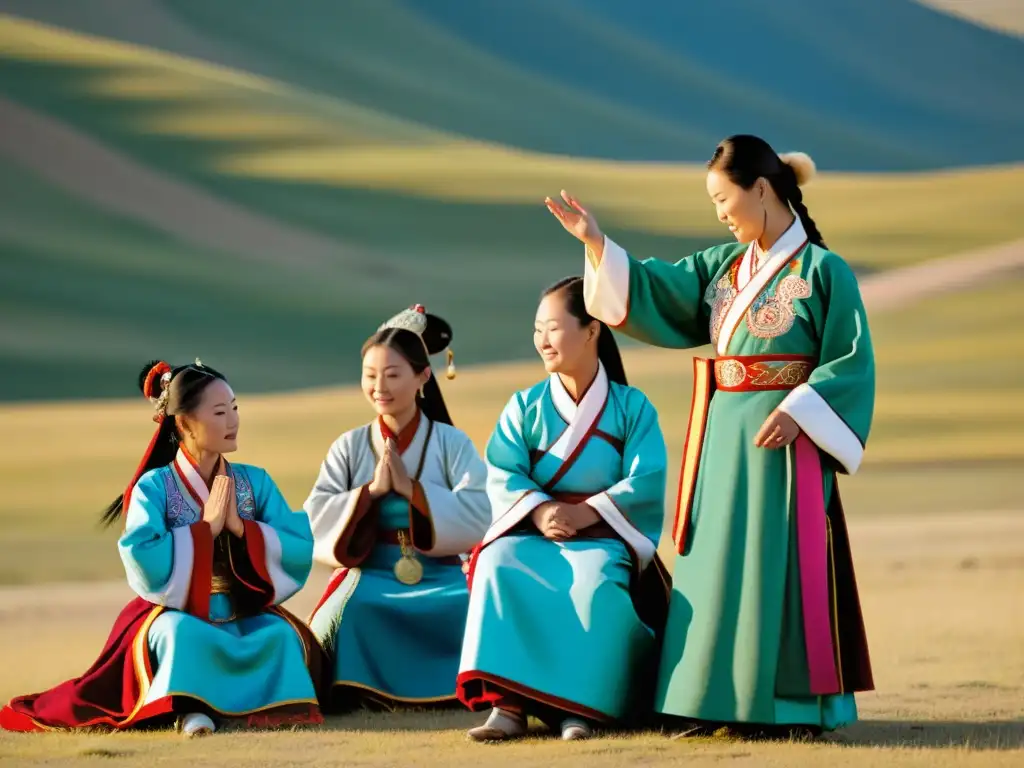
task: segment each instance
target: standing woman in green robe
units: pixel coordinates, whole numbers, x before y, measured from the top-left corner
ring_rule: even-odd
[[[715,246],[672,263],[655,259],[637,260],[602,233],[593,215],[564,190],[561,201],[545,200],[550,212],[586,246],[585,287],[587,309],[594,317],[632,337],[659,347],[683,348],[714,344],[714,360],[695,359],[693,398],[682,466],[673,537],[677,554],[655,706],[658,712],[703,724],[730,724],[815,733],[842,727],[857,719],[854,693],[874,688],[836,474],[853,474],[860,465],[872,419],[875,385],[872,343],[857,281],[850,267],[826,246],[804,203],[800,186],[815,172],[812,160],[801,154],[779,156],[762,138],[739,134],[720,143],[708,164],[707,189],[720,221],[728,226],[737,242]]]

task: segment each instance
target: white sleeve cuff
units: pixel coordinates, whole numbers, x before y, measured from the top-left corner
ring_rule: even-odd
[[[306,506],[314,538],[313,556],[315,561],[333,568],[344,567],[335,557],[335,550],[337,543],[351,522],[361,495],[365,491],[361,486],[343,493],[348,494],[342,505],[337,504],[334,498],[314,505],[307,500]],[[332,520],[331,515],[340,506],[342,511]]]
[[[587,499],[585,503],[592,507],[622,538],[625,542],[635,553],[640,562],[641,569],[646,568],[655,555],[656,548],[653,542],[632,525],[607,493],[601,493]]]
[[[499,538],[517,525],[540,505],[551,500],[550,496],[539,491],[530,491],[525,494],[505,513],[491,524],[483,539],[482,544],[486,545]]]
[[[145,579],[138,575],[132,578],[133,573],[129,572],[129,582],[134,591],[143,599],[155,604],[178,610],[183,610],[188,600],[194,561],[194,547],[190,526],[179,526],[170,531],[172,542],[172,566],[171,573],[166,583],[158,590],[147,590]]]
[[[584,283],[584,297],[587,310],[594,317],[612,327],[621,326],[626,320],[628,314],[629,288],[629,258],[626,251],[605,235],[603,255],[599,267],[594,268],[589,258],[585,258]]]
[[[256,522],[264,538],[265,565],[274,590],[273,603],[276,605],[282,603],[299,591],[302,585],[290,577],[283,568],[283,550],[281,541],[275,529],[269,525],[261,522]]]
[[[864,449],[858,437],[832,409],[827,402],[809,384],[804,383],[792,390],[780,404],[779,409],[791,416],[801,429],[820,449],[840,462],[848,474],[854,475],[861,464]]]

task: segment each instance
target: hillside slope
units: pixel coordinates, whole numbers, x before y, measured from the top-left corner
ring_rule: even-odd
[[[613,3],[585,23],[553,28],[554,8],[521,2],[519,17],[503,17],[510,5],[495,2],[488,23],[535,32],[536,62],[506,41],[490,41],[471,4],[371,2],[307,4],[308,13],[279,16],[276,4],[102,0],[81,4],[0,0],[0,7],[27,16],[0,16],[0,185],[5,204],[0,213],[0,400],[117,396],[139,361],[155,356],[217,360],[246,392],[349,383],[358,375],[353,352],[382,319],[410,303],[421,302],[452,320],[460,363],[478,363],[530,356],[528,324],[540,288],[581,268],[579,250],[540,206],[541,197],[568,186],[596,210],[611,234],[637,254],[674,259],[726,237],[706,199],[699,165],[603,160],[597,143],[616,140],[616,157],[642,156],[658,146],[650,126],[669,126],[673,141],[702,135],[683,112],[654,114],[639,100],[655,58],[680,77],[677,65],[656,57],[658,25],[640,15],[615,21]],[[863,271],[927,259],[1021,236],[1023,164],[943,172],[880,174],[826,172],[807,192],[807,200],[830,245]],[[598,21],[621,32],[623,60],[637,61],[637,92],[587,84],[550,50],[552,28],[594,42]],[[720,75],[704,67],[695,81],[712,90],[734,75],[723,61]],[[1016,99],[988,118],[992,131],[1015,119]],[[993,35],[992,59],[1013,54],[1013,39]],[[544,154],[529,147],[556,149],[550,138],[572,141],[571,154]],[[523,131],[506,145],[494,143],[496,128]],[[955,20],[949,29],[971,40],[975,28]],[[996,77],[975,95],[1000,92]],[[27,15],[63,22],[66,27],[29,21]],[[837,127],[833,146],[848,146]]]
[[[627,4],[614,0],[496,0],[478,4],[463,0],[306,0],[298,11],[286,4],[240,0],[94,0],[86,5],[47,0],[2,0],[1,10],[255,72],[432,128],[542,152],[639,160],[703,161],[718,138],[737,131],[756,130],[775,142],[814,153],[824,168],[840,170],[907,170],[1020,161],[1024,156],[1018,137],[1024,127],[1024,42],[906,0],[825,0],[811,4],[797,0],[722,0],[682,3],[664,0]]]

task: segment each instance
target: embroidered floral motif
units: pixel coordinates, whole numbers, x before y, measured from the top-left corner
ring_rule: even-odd
[[[735,260],[729,270],[715,283],[710,284],[705,293],[705,300],[711,307],[709,327],[712,344],[717,344],[724,320],[737,295],[736,281],[742,257]]]
[[[787,360],[783,359],[762,360],[755,356],[738,359],[734,357],[725,357],[716,359],[714,365],[715,378],[718,388],[729,391],[746,391],[791,389],[807,381],[813,368],[813,363],[806,359]]]
[[[169,528],[176,528],[190,525],[200,520],[200,511],[194,508],[184,497],[175,479],[173,470],[166,469],[162,472],[166,494],[166,508],[165,517]]]
[[[235,482],[238,515],[243,519],[254,520],[256,511],[253,490],[244,471],[233,471]]]
[[[747,375],[746,366],[740,361],[733,359],[726,359],[724,360],[716,360],[714,366],[715,374],[717,382],[720,387],[731,388],[739,386],[745,382]]]
[[[788,275],[778,283],[774,296],[766,290],[754,301],[746,316],[748,330],[756,337],[764,339],[771,339],[785,334],[792,328],[795,318],[793,303],[795,299],[805,299],[811,296],[810,286],[804,279],[795,275]]]

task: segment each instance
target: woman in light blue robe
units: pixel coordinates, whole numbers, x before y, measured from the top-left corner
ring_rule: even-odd
[[[322,652],[309,630],[280,606],[303,586],[312,564],[313,540],[307,516],[292,511],[268,474],[258,467],[227,463],[222,456],[237,449],[238,416],[234,396],[222,375],[199,363],[172,369],[165,363],[149,364],[140,379],[143,393],[156,403],[159,427],[128,490],[107,509],[108,522],[125,515],[125,529],[118,544],[129,584],[138,596],[123,610],[98,661],[85,675],[44,693],[15,699],[0,714],[0,728],[23,731],[102,726],[121,728],[175,718],[186,735],[210,733],[226,718],[254,727],[322,722],[314,679],[319,679]]]
[[[667,608],[667,584],[655,553],[663,525],[666,472],[666,449],[654,407],[640,390],[629,387],[611,331],[584,312],[581,278],[571,278],[555,285],[544,294],[536,317],[535,342],[550,378],[511,397],[486,448],[492,521],[471,567],[471,598],[458,681],[460,699],[472,710],[492,709],[487,723],[468,732],[475,741],[504,740],[525,734],[527,715],[538,716],[568,740],[588,737],[595,725],[621,723],[650,712],[660,630]]]
[[[445,351],[451,339],[451,329],[444,321],[416,306],[387,321],[362,348],[362,387],[378,418],[344,434],[332,445],[305,506],[315,535],[317,560],[336,569],[309,623],[329,654],[329,703],[340,711],[362,706],[377,709],[456,705],[455,685],[468,601],[464,557],[481,541],[489,520],[485,465],[467,435],[453,426],[440,390],[432,374],[428,355]]]

